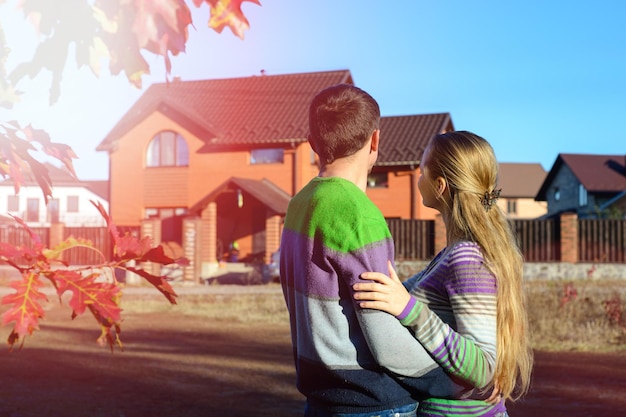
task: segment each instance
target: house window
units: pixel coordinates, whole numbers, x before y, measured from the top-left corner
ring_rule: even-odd
[[[251,151],[250,164],[259,164],[284,163],[284,149],[280,148],[274,149],[256,149]]]
[[[37,198],[28,198],[27,200],[27,204],[26,221],[29,222],[38,222],[39,220],[39,199]]]
[[[78,196],[68,196],[67,199],[67,212],[70,213],[74,213],[79,212],[79,200]]]
[[[508,201],[507,199],[507,213],[510,214],[516,214],[517,212],[517,200],[513,199],[509,199]]]
[[[48,214],[48,222],[53,223],[59,223],[59,199],[50,199],[47,206]]]
[[[579,184],[579,206],[586,206],[588,203],[588,196],[586,188],[581,184]]]
[[[388,188],[388,172],[377,172],[375,173],[370,173],[368,176],[367,186],[371,188]]]
[[[555,201],[559,201],[561,196],[560,191],[560,190],[557,186],[554,190],[554,199]]]
[[[7,199],[7,210],[10,212],[18,212],[19,210],[19,197],[14,195],[9,195]]]
[[[186,141],[180,134],[172,131],[163,131],[156,135],[149,144],[146,155],[146,166],[150,167],[173,166],[188,166],[189,162],[189,153]]]
[[[172,207],[162,208],[156,208],[146,208],[145,211],[145,216],[144,214],[145,219],[163,219],[175,216],[179,216],[183,215],[187,213],[187,209],[182,207],[170,208]]]

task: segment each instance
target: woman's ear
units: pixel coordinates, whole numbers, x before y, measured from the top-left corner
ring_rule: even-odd
[[[447,181],[442,177],[437,177],[436,181],[437,197],[440,198],[443,196],[447,188]]]

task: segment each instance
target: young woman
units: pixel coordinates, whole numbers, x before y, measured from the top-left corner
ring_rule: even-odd
[[[501,191],[496,188],[498,165],[492,148],[486,140],[470,132],[459,131],[441,134],[433,138],[424,152],[418,184],[425,205],[440,211],[446,226],[447,245],[433,260],[425,270],[401,283],[390,263],[388,276],[375,272],[367,272],[361,275],[368,282],[353,284],[354,297],[362,307],[385,311],[394,315],[409,329],[439,364],[451,374],[477,387],[475,395],[457,399],[429,398],[420,402],[418,416],[506,416],[505,399],[515,400],[528,391],[533,360],[530,347],[522,281],[522,257],[507,219],[495,203]],[[494,388],[501,395],[496,402],[470,399],[489,392]]]

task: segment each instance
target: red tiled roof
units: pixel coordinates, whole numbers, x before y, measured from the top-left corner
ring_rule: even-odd
[[[539,163],[499,163],[498,187],[502,189],[502,197],[507,198],[534,198],[540,188],[546,177],[547,173]]]
[[[180,123],[206,142],[205,151],[207,147],[266,143],[305,142],[308,131],[308,104],[316,93],[329,86],[340,83],[353,83],[350,70],[333,71],[279,75],[193,81],[177,81],[167,84],[152,84],[116,125],[98,146],[96,150],[105,151],[109,150],[115,141],[143,119],[155,111],[160,111]]]
[[[382,117],[380,122],[381,138],[377,166],[392,166],[407,165],[417,167],[421,160],[423,151],[432,137],[445,131],[453,130],[453,124],[449,113],[401,116],[392,116]]]
[[[554,177],[562,165],[565,164],[570,168],[577,179],[590,192],[601,192],[616,193],[626,190],[626,154],[620,155],[569,154],[559,154],[548,175],[537,195],[536,199],[541,200],[545,200],[545,196],[547,192],[547,187],[551,184]]]
[[[626,154],[622,155],[597,155],[575,154],[560,154],[560,158],[568,165],[575,175],[588,191],[609,192],[614,192],[626,190]]]

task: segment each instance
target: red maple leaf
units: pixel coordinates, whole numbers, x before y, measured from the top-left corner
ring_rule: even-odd
[[[1,304],[10,304],[11,306],[7,311],[2,314],[2,324],[5,325],[14,322],[14,327],[8,339],[8,344],[12,347],[17,341],[22,340],[27,335],[31,335],[34,330],[39,329],[39,319],[44,317],[44,311],[41,305],[41,301],[47,301],[47,296],[38,290],[42,285],[37,275],[32,272],[28,272],[23,275],[21,280],[12,282],[9,284],[15,291],[15,293],[6,295],[2,299]]]

